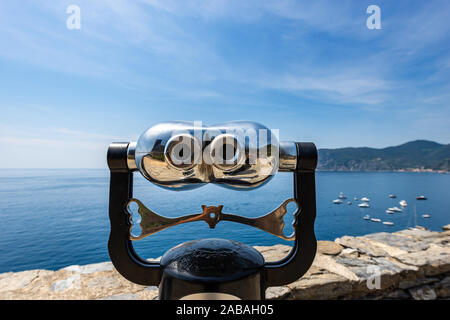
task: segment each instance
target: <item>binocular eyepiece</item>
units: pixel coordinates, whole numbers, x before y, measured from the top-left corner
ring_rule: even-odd
[[[291,142],[279,142],[277,133],[260,124],[253,122],[231,122],[209,127],[202,126],[194,122],[179,122],[160,123],[150,128],[142,134],[136,143],[130,143],[128,150],[128,163],[129,169],[139,170],[144,177],[156,185],[166,188],[180,190],[196,188],[208,183],[215,183],[226,187],[242,189],[250,189],[258,187],[269,181],[277,171],[292,171],[296,169],[297,155],[295,143]]]

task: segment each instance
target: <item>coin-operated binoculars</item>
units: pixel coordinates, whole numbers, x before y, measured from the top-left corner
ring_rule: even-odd
[[[280,142],[273,132],[264,126],[251,122],[234,122],[208,127],[201,127],[189,122],[167,122],[158,124],[145,131],[136,142],[112,143],[109,148],[107,158],[111,175],[109,213],[111,228],[108,246],[110,258],[118,272],[128,280],[141,285],[159,286],[159,299],[264,299],[266,287],[284,285],[296,280],[306,273],[313,261],[317,247],[314,231],[314,223],[316,212],[315,187],[315,170],[317,162],[317,151],[314,143]],[[154,212],[133,196],[133,171],[139,171],[146,179],[159,186],[172,190],[183,190],[196,188],[209,183],[239,190],[253,189],[267,183],[278,171],[294,173],[294,197],[285,201],[273,211],[253,219],[223,212],[224,206],[202,206],[201,212],[174,218],[165,217]],[[256,227],[283,239],[295,241],[289,255],[277,262],[265,262],[261,254],[250,246],[236,241],[221,239],[202,239],[183,243],[167,251],[158,263],[146,261],[135,253],[132,243],[169,227],[195,221],[205,221],[212,229],[221,221],[230,221]],[[285,236],[283,218],[287,211],[286,207],[291,201],[297,205],[293,225],[293,235]],[[131,234],[132,222],[129,204],[136,203],[141,219],[141,235],[135,236]]]

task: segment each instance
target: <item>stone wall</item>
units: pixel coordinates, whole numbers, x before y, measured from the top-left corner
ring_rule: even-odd
[[[443,232],[433,232],[420,227],[392,233],[375,233],[360,237],[345,236],[334,241],[319,241],[317,254],[312,267],[304,277],[286,286],[268,288],[266,294],[269,299],[450,299],[450,225],[443,227]],[[11,272],[0,274],[0,299],[157,299],[157,287],[146,287],[131,283],[120,276],[110,262],[82,266],[74,265],[56,271],[42,270],[33,270],[15,273]],[[264,256],[267,261],[276,261],[288,254],[290,247],[282,245],[256,247]]]

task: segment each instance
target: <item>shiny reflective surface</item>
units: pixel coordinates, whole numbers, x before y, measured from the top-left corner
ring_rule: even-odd
[[[201,150],[201,142],[197,139],[189,134],[180,134],[174,136],[168,140],[164,150],[165,161],[173,168],[180,171],[187,171],[193,169],[197,163],[201,162],[201,156],[200,152],[194,150]]]
[[[230,134],[223,134],[216,137],[212,142],[209,148],[209,158],[215,168],[228,172],[236,171],[241,168],[245,165],[245,146],[241,144],[237,138]]]
[[[282,172],[289,172],[294,171],[297,167],[297,148],[295,143],[293,142],[280,142],[279,153],[280,151],[279,158],[279,171]]]
[[[130,142],[127,149],[127,163],[128,169],[133,170],[137,170],[137,168],[135,160],[136,142]]]
[[[159,215],[146,207],[142,202],[136,199],[131,199],[127,205],[129,213],[131,217],[130,204],[135,203],[138,205],[138,212],[141,217],[140,228],[141,226],[141,234],[137,236],[132,235],[131,231],[133,224],[131,221],[130,232],[130,240],[139,240],[163,230],[176,225],[203,220],[213,229],[221,221],[230,221],[248,225],[265,231],[282,239],[291,241],[295,239],[295,233],[288,236],[284,234],[285,223],[283,218],[287,212],[287,205],[292,202],[298,206],[295,200],[291,198],[284,201],[281,205],[271,212],[260,217],[254,218],[248,218],[232,214],[222,213],[223,205],[217,206],[208,206],[202,205],[203,212],[198,214],[192,214],[175,218],[170,218]]]
[[[296,151],[294,143],[282,143],[280,148],[277,136],[268,128],[258,123],[245,121],[230,122],[211,126],[204,126],[200,123],[177,121],[160,123],[150,128],[141,135],[135,147],[135,166],[145,178],[159,186],[172,189],[180,190],[197,188],[207,183],[215,183],[227,187],[238,189],[250,189],[258,187],[269,181],[279,168],[281,172],[295,170],[296,164]]]
[[[182,136],[194,139],[193,123],[177,121],[179,122],[167,122],[158,124],[150,128],[141,135],[137,143],[135,157],[136,166],[144,177],[155,184],[163,187],[179,189],[181,188],[185,189],[198,187],[205,183],[209,174],[207,167],[201,164],[194,165],[192,168],[184,169],[175,165],[171,165],[169,160],[173,156],[170,142],[175,143],[174,136]],[[187,149],[189,145],[184,138],[181,142],[184,146],[183,150]],[[196,137],[198,141],[201,141],[201,135]],[[192,152],[201,152],[201,150],[192,150]]]

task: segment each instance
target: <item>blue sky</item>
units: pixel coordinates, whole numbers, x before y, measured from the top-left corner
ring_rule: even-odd
[[[367,146],[383,147],[421,138],[446,143],[450,143],[450,1],[440,1],[289,1],[249,1],[95,0],[52,1],[1,1],[0,9],[0,147],[3,151],[0,160],[0,167],[63,168],[105,168],[106,148],[111,141],[136,139],[147,127],[164,120],[202,120],[206,125],[232,120],[253,120],[278,129],[283,140],[312,141],[319,147]],[[381,30],[370,30],[366,27],[367,7],[373,3],[381,8]],[[66,8],[73,3],[81,8],[81,30],[68,30]]]

